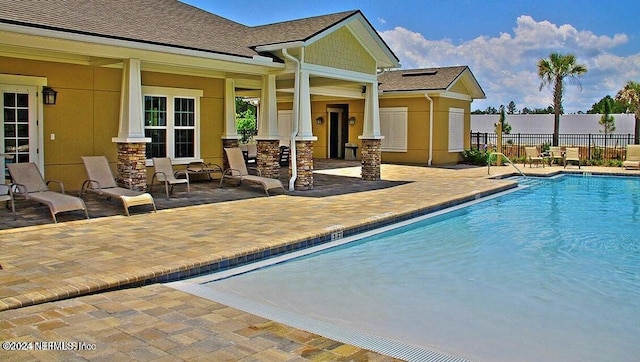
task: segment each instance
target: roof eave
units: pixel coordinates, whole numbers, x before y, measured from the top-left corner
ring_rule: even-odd
[[[17,24],[0,20],[0,31],[4,31],[47,38],[58,39],[90,43],[101,45],[113,46],[181,55],[197,56],[203,58],[247,64],[281,68],[282,64],[274,62],[268,57],[259,56],[259,54],[248,56],[227,53],[204,49],[192,48],[167,44],[161,44],[131,39],[126,39],[102,35],[70,31],[65,29],[40,27],[32,24]]]

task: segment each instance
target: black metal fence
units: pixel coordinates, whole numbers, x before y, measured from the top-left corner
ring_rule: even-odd
[[[634,134],[608,134],[598,133],[596,134],[559,134],[559,146],[564,147],[576,147],[580,148],[580,157],[584,159],[607,160],[623,160],[625,155],[626,145],[634,143]],[[524,146],[536,146],[540,151],[545,150],[552,144],[553,134],[527,134],[518,133],[514,134],[503,134],[502,138],[503,152],[508,158],[517,158],[524,157]],[[497,133],[471,132],[471,149],[495,148],[497,141]]]

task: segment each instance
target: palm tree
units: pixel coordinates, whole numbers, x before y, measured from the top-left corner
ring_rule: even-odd
[[[640,144],[640,83],[632,81],[628,81],[626,85],[618,92],[616,96],[616,100],[625,103],[627,107],[627,112],[633,112],[635,115],[635,125],[634,144]]]
[[[572,54],[568,54],[564,55],[556,52],[550,54],[548,59],[540,59],[537,64],[538,68],[538,75],[542,81],[539,90],[541,91],[544,86],[549,85],[553,85],[554,124],[553,146],[558,146],[559,140],[559,131],[560,115],[562,112],[562,101],[564,82],[564,78],[568,77],[575,82],[582,88],[577,78],[588,71],[585,65],[576,63],[576,57]]]

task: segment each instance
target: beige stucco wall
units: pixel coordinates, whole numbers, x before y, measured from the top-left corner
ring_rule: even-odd
[[[120,88],[122,73],[121,69],[105,68],[92,66],[0,57],[0,73],[27,76],[47,77],[48,85],[58,91],[57,104],[44,106],[42,123],[43,135],[44,174],[47,179],[61,180],[69,190],[78,190],[86,176],[80,157],[87,155],[104,155],[113,163],[116,159],[116,144],[112,142],[112,138],[118,135]],[[197,89],[202,89],[204,95],[201,101],[201,156],[207,161],[222,163],[222,147],[221,143],[223,112],[224,80],[143,72],[142,77],[143,85]],[[55,134],[55,140],[50,139],[50,134]]]
[[[382,152],[382,162],[413,164],[427,164],[429,157],[429,102],[424,96],[402,98],[383,98],[379,100],[379,107],[408,107],[408,113],[407,152]],[[358,158],[360,158],[361,142],[357,137],[363,134],[364,100],[349,100],[335,101],[312,101],[312,115],[313,133],[318,139],[314,144],[314,158],[327,158],[328,152],[328,133],[327,108],[336,108],[343,105],[348,106],[348,117],[356,116],[356,124],[349,127],[349,142],[358,144]],[[434,103],[434,140],[432,165],[456,163],[461,160],[460,152],[449,152],[448,148],[449,130],[449,108],[460,108],[465,110],[464,143],[464,149],[470,148],[468,135],[470,131],[470,101],[433,97]],[[288,110],[292,109],[291,103],[278,103],[278,110]],[[321,125],[316,124],[314,120],[321,115],[326,121]]]
[[[348,29],[343,27],[330,34],[305,48],[305,62],[324,66],[370,74],[376,74],[376,63],[372,56],[368,53],[351,33]]]

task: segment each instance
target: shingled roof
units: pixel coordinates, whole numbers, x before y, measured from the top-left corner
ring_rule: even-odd
[[[393,70],[382,73],[378,76],[379,88],[383,93],[422,92],[427,92],[431,91],[442,92],[449,90],[457,81],[463,79],[469,90],[471,96],[475,99],[481,99],[485,98],[484,92],[471,72],[468,66],[454,66],[450,67],[426,68],[419,69],[401,70]]]
[[[175,0],[74,0],[52,1],[14,0],[0,0],[0,23],[10,24],[64,32],[159,45],[246,57],[252,57],[258,54],[254,48],[258,46],[306,40],[328,28],[360,12],[350,11],[254,27],[249,27]]]

